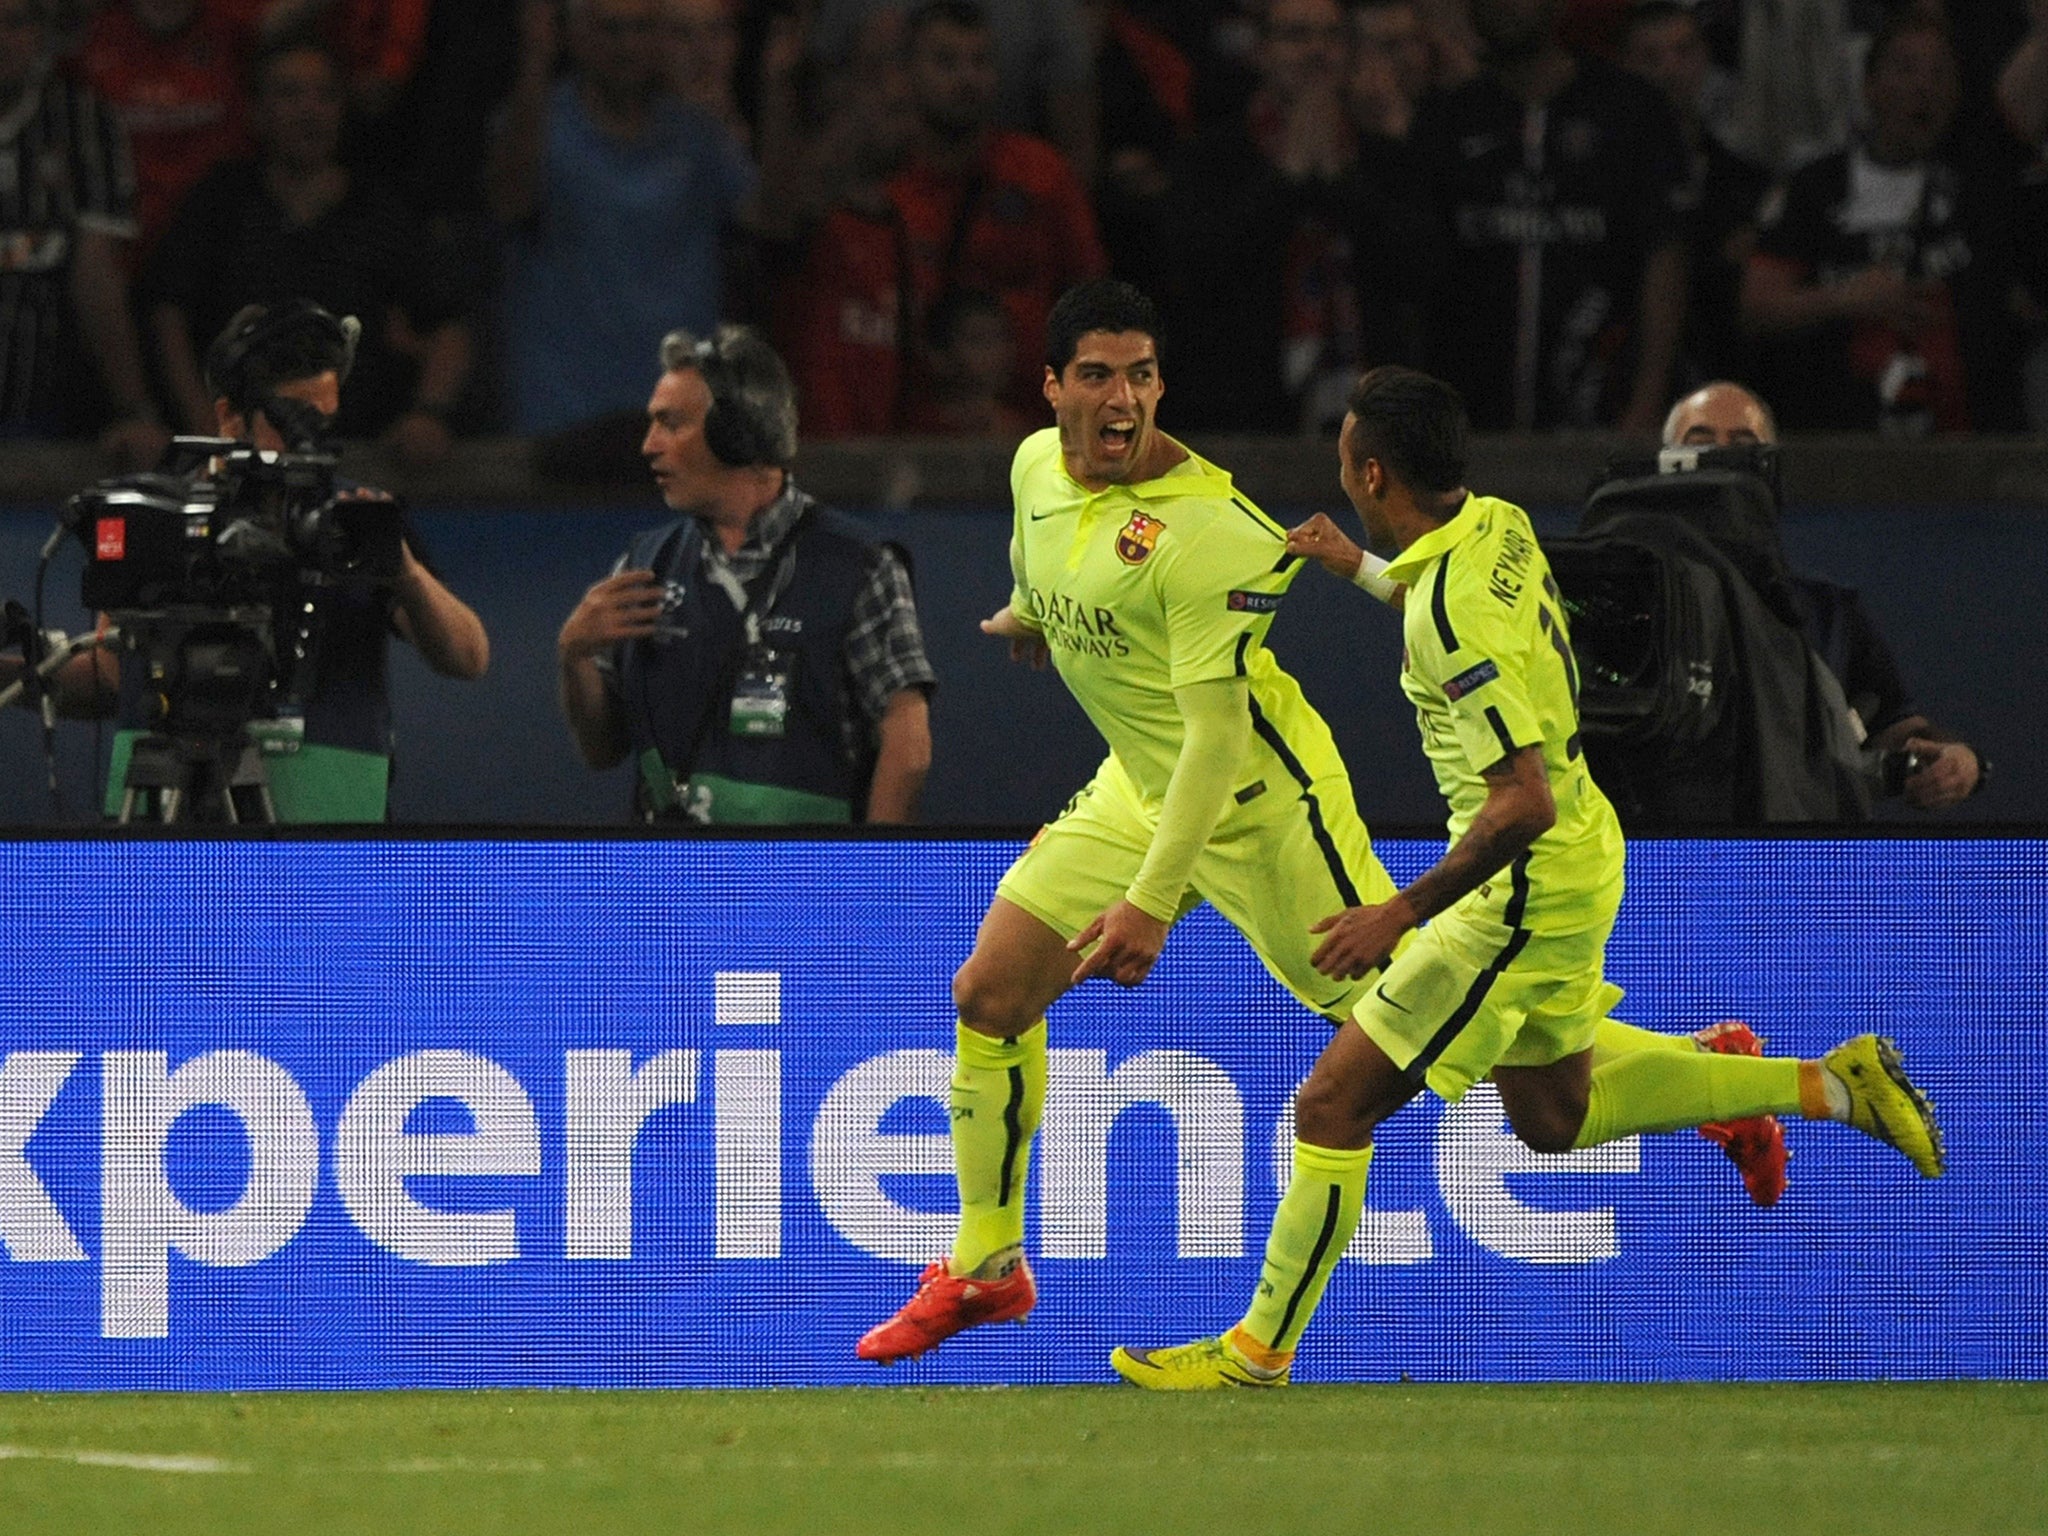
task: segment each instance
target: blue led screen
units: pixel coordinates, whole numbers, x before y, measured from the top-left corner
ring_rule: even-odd
[[[1242,1312],[1285,1161],[1289,1096],[1326,1037],[1206,908],[1184,921],[1143,989],[1092,983],[1054,1010],[1048,1116],[1031,1167],[1030,1240],[1042,1298],[1027,1326],[981,1330],[888,1374],[853,1359],[853,1340],[896,1307],[951,1234],[953,1198],[943,1105],[953,1031],[948,982],[1014,844],[965,841],[145,840],[0,843],[0,912],[14,949],[0,976],[0,1387],[23,1389],[1104,1382],[1108,1349],[1213,1333]],[[1944,1116],[1952,1172],[1929,1184],[1896,1155],[1840,1127],[1792,1123],[1791,1191],[1773,1210],[1752,1208],[1723,1155],[1689,1131],[1543,1159],[1514,1143],[1489,1089],[1452,1108],[1421,1099],[1384,1129],[1364,1220],[1296,1364],[1299,1380],[1790,1379],[2048,1375],[2048,842],[1932,840],[1638,842],[1610,965],[1630,1021],[1676,1030],[1741,1016],[1782,1051],[1810,1055],[1867,1028],[1894,1036]],[[1380,848],[1397,881],[1419,872],[1441,845],[1397,840]]]

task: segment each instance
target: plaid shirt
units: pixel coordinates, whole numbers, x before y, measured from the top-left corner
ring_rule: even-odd
[[[855,596],[844,653],[851,694],[860,708],[861,719],[845,721],[849,744],[869,752],[879,739],[879,723],[892,696],[916,687],[929,693],[936,685],[936,676],[926,656],[909,573],[897,551],[883,544],[868,577]],[[745,588],[764,574],[777,547],[814,501],[787,475],[782,493],[750,521],[742,546],[729,555],[711,524],[701,521],[704,536],[700,542],[699,571],[712,588],[723,586],[714,573],[723,568]],[[606,675],[616,689],[616,670],[606,665]]]

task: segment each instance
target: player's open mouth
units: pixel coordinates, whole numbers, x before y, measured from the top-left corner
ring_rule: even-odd
[[[1098,435],[1105,450],[1115,454],[1122,454],[1127,452],[1135,436],[1136,428],[1135,424],[1125,425],[1110,424],[1101,428]]]

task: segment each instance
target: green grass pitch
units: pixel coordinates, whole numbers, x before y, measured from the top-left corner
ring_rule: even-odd
[[[1314,1386],[1279,1392],[1155,1396],[1124,1388],[831,1390],[755,1392],[527,1392],[226,1395],[0,1395],[0,1528],[10,1536],[342,1532],[400,1536],[452,1533],[804,1532],[846,1536],[974,1536],[1191,1532],[1206,1536],[1336,1533],[1558,1536],[1759,1536],[2048,1532],[2048,1385],[1941,1383],[1831,1386]]]

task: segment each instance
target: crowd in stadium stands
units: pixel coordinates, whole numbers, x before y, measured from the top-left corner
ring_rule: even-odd
[[[1460,385],[1482,430],[1612,427],[1649,435],[1672,396],[1708,378],[1736,376],[1778,401],[1784,427],[1918,435],[2048,429],[2048,0],[1232,0],[0,0],[0,438],[94,435],[126,463],[213,419],[194,358],[241,304],[303,295],[365,324],[344,430],[430,464],[458,433],[572,434],[640,412],[649,337],[739,319],[765,325],[797,374],[806,438],[908,432],[1014,439],[1043,419],[1040,331],[1051,300],[1077,279],[1115,271],[1156,294],[1165,316],[1176,421],[1190,429],[1329,433],[1358,370],[1385,361],[1422,365]]]

